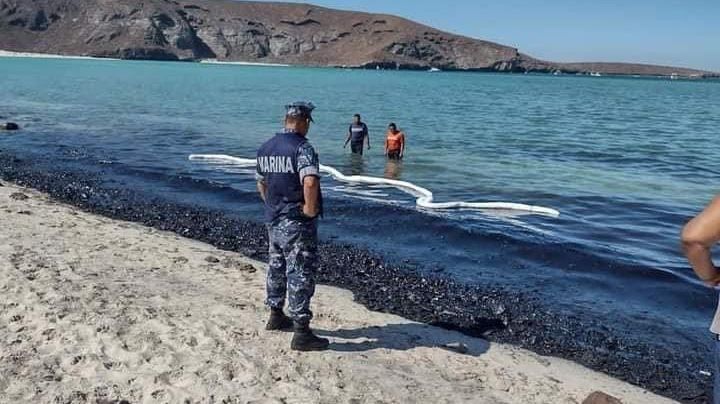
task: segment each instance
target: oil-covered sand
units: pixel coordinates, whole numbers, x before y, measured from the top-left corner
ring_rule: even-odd
[[[36,191],[0,182],[0,212],[5,229],[0,235],[0,341],[0,402],[120,403],[143,402],[377,402],[570,403],[579,402],[594,390],[602,390],[622,399],[624,403],[670,402],[659,396],[564,360],[536,355],[520,348],[494,343],[370,310],[354,302],[349,292],[333,287],[320,286],[314,304],[317,331],[333,340],[330,350],[320,353],[298,353],[288,350],[289,334],[262,330],[267,313],[263,305],[264,265],[231,251],[223,251],[206,244],[136,224],[93,215],[51,199]],[[368,257],[366,271],[381,273],[374,282],[381,293],[385,279],[378,263]],[[67,190],[76,186],[88,198],[99,191],[74,182],[64,184]],[[440,293],[443,284],[428,281]],[[408,285],[395,289],[406,296]]]
[[[355,301],[374,311],[390,313],[415,321],[457,331],[473,338],[463,340],[469,346],[482,346],[484,339],[526,348],[541,354],[565,358],[663,395],[687,402],[704,402],[708,400],[710,377],[701,374],[707,361],[701,348],[693,352],[675,352],[618,331],[612,321],[600,321],[558,311],[530,293],[491,285],[465,285],[441,276],[428,276],[410,268],[388,264],[377,254],[351,246],[324,243],[321,248],[320,282],[352,291]],[[0,156],[0,174],[5,179],[46,192],[55,199],[110,218],[135,222],[214,245],[221,250],[239,252],[251,258],[265,260],[266,237],[263,225],[229,217],[221,212],[164,201],[129,189],[113,189],[102,186],[92,176],[78,172],[42,169],[30,161],[21,160],[3,152]],[[329,307],[323,305],[316,310],[336,322],[327,328],[348,330],[346,321],[357,318],[337,308],[334,315],[328,313]],[[343,331],[334,335],[357,337],[365,334],[376,335],[383,341],[386,335],[380,330],[361,326],[354,332]],[[261,284],[255,292],[256,329],[261,326]],[[249,288],[239,286],[228,289],[237,297],[249,292]],[[139,254],[136,258],[120,256],[118,263],[130,259],[149,259],[147,254]],[[409,340],[399,343],[412,345],[416,337],[403,331]],[[511,381],[512,390],[525,382]],[[592,384],[582,383],[584,388],[593,389]],[[36,229],[37,234],[46,234],[40,229]],[[263,337],[258,335],[258,343],[262,343]],[[261,283],[261,275],[255,281]]]

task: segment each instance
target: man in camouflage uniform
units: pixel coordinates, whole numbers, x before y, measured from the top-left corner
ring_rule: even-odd
[[[269,330],[295,330],[290,348],[301,351],[314,351],[327,349],[329,341],[314,335],[309,327],[313,314],[309,308],[315,289],[314,277],[317,265],[317,217],[322,214],[322,197],[319,181],[319,157],[306,138],[312,119],[313,104],[308,102],[297,102],[286,106],[285,128],[261,146],[257,154],[257,169],[258,189],[265,204],[265,215],[268,223],[269,243],[269,263],[266,286],[267,298],[266,303],[271,309],[270,318],[265,328]],[[283,311],[287,293],[288,299],[289,318]]]

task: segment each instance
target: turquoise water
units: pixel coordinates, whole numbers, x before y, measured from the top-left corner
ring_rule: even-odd
[[[628,318],[654,312],[668,328],[691,325],[694,339],[703,333],[714,299],[696,283],[677,246],[681,225],[717,193],[720,177],[718,140],[720,124],[720,82],[562,76],[408,72],[237,66],[172,63],[1,58],[0,64],[0,115],[20,123],[24,131],[0,138],[0,147],[17,153],[40,155],[49,162],[71,162],[107,167],[128,186],[150,188],[174,187],[174,196],[196,203],[220,204],[215,190],[176,186],[178,176],[234,188],[238,193],[223,206],[250,220],[261,220],[251,172],[188,162],[190,153],[219,153],[251,158],[260,144],[280,127],[285,102],[308,98],[318,106],[310,139],[320,153],[321,161],[345,172],[399,178],[431,189],[438,200],[523,202],[559,209],[561,217],[498,217],[476,212],[447,212],[438,216],[415,210],[411,197],[388,189],[350,188],[326,179],[333,208],[324,222],[324,236],[377,249],[399,259],[412,258],[468,281],[527,282],[570,307],[617,314],[620,299]],[[342,146],[353,113],[361,113],[370,130],[373,147],[362,160],[351,157]],[[400,165],[386,162],[381,153],[384,129],[393,120],[408,138],[407,158]]]
[[[311,138],[324,162],[348,172],[398,176],[434,190],[437,200],[491,200],[541,204],[562,210],[566,217],[584,224],[572,237],[627,230],[627,226],[646,235],[669,233],[666,249],[653,239],[647,246],[615,244],[616,248],[654,262],[677,265],[675,232],[660,223],[639,223],[631,211],[623,211],[623,218],[602,216],[628,201],[679,214],[692,214],[718,190],[713,180],[719,178],[717,140],[720,123],[720,83],[633,79],[477,74],[250,67],[142,62],[8,59],[0,60],[2,71],[0,113],[20,121],[38,144],[55,140],[116,153],[117,159],[132,159],[132,164],[163,172],[188,168],[184,158],[192,152],[224,153],[251,157],[259,143],[279,127],[284,102],[307,98],[319,105]],[[351,160],[341,147],[352,113],[361,113],[369,126],[374,147],[361,162]],[[387,124],[395,121],[408,136],[408,157],[401,167],[387,166],[382,156],[382,138]],[[573,198],[598,198],[599,206],[577,206]],[[544,221],[536,225],[553,232],[556,223]]]
[[[656,80],[446,73],[432,74],[410,72],[248,67],[137,62],[6,59],[1,61],[3,98],[0,108],[15,119],[43,119],[26,123],[26,129],[45,134],[66,130],[74,136],[86,136],[119,143],[132,140],[137,150],[153,157],[156,151],[144,146],[172,144],[175,140],[162,130],[198,133],[186,150],[231,151],[245,155],[253,154],[257,144],[278,128],[285,101],[310,98],[319,106],[312,139],[326,162],[341,166],[346,162],[341,146],[351,114],[360,112],[370,127],[375,151],[366,162],[365,172],[382,175],[381,141],[387,122],[396,121],[409,137],[409,157],[403,166],[403,178],[426,185],[441,195],[484,199],[475,187],[478,181],[493,189],[523,192],[533,191],[606,196],[697,206],[715,192],[700,175],[694,178],[688,172],[712,170],[718,156],[714,149],[720,117],[720,88],[717,83]]]

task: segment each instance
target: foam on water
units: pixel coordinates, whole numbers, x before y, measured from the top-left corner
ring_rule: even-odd
[[[529,214],[535,214],[558,218],[560,212],[552,208],[509,202],[472,202],[458,201],[438,203],[434,201],[433,193],[429,190],[409,182],[369,176],[353,175],[345,175],[333,167],[325,165],[320,165],[320,170],[327,173],[337,180],[346,183],[377,185],[387,185],[398,189],[417,198],[416,205],[420,208],[435,210],[466,209],[477,210],[502,210],[522,212]],[[207,154],[191,154],[188,160],[214,163],[233,164],[244,167],[253,167],[257,164],[255,159],[240,158],[227,155]]]

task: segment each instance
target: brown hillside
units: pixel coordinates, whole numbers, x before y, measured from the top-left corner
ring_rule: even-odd
[[[540,61],[520,53],[517,49],[490,42],[447,33],[396,16],[335,10],[304,4],[288,3],[238,2],[225,0],[7,0],[0,0],[0,50],[140,59],[181,60],[216,59],[222,61],[236,61],[296,64],[315,66],[381,67],[411,69],[426,69],[433,67],[449,70],[461,70],[571,72],[599,71],[604,73],[666,75],[673,73],[685,76],[708,74],[697,70],[621,64],[561,64]]]

